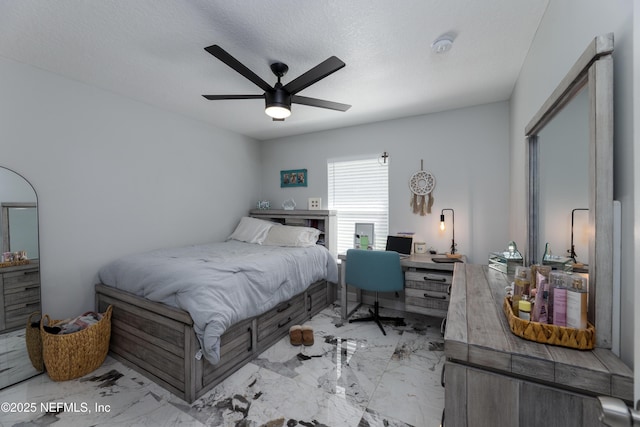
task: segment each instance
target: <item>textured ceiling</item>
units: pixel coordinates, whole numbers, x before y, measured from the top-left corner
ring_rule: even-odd
[[[4,0],[0,4],[0,56],[46,70],[260,140],[428,113],[508,99],[548,1],[540,0],[354,0],[347,1],[253,0],[232,1],[200,0]],[[262,94],[259,88],[205,51],[204,47],[217,43],[270,84],[276,83],[268,64],[277,61],[287,63],[289,69],[284,84],[333,55],[344,61],[347,66],[298,94],[353,105],[348,112],[340,112],[293,104],[291,117],[284,122],[273,122],[265,115],[263,100],[206,101],[201,94]],[[454,35],[455,41],[451,51],[440,55],[431,51],[430,44],[445,32]]]

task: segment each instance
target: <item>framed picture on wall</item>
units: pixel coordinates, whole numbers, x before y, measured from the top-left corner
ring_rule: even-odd
[[[281,187],[307,187],[307,169],[297,169],[295,170],[284,170],[280,172],[280,181]]]

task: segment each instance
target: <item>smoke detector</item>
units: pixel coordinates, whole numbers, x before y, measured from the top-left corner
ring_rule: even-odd
[[[431,45],[432,50],[437,54],[441,54],[446,52],[450,50],[453,44],[453,38],[447,34],[436,39]]]

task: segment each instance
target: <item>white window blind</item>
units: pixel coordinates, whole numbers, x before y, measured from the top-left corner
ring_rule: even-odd
[[[374,223],[374,249],[384,250],[388,233],[388,166],[379,164],[377,157],[355,160],[329,160],[328,165],[328,208],[337,211],[337,247],[338,253],[344,253],[354,247],[355,223]]]

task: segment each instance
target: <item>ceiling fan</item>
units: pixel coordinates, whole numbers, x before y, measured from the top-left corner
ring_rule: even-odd
[[[275,121],[281,121],[290,116],[292,103],[346,112],[351,105],[296,95],[302,90],[344,67],[345,63],[336,57],[332,56],[285,85],[281,84],[281,78],[288,72],[288,66],[280,62],[275,62],[270,65],[271,70],[277,77],[277,82],[274,86],[270,85],[218,45],[213,45],[205,48],[205,50],[258,86],[265,92],[261,95],[202,95],[209,100],[254,99],[264,98],[266,106],[265,113]]]

